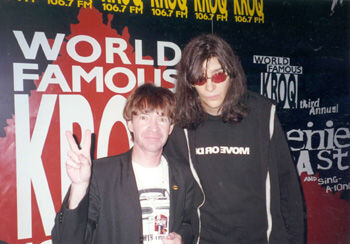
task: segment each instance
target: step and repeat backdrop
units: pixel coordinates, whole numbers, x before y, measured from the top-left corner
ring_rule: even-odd
[[[239,55],[248,78],[248,88],[276,101],[278,105],[278,114],[286,134],[304,195],[307,226],[307,244],[350,244],[350,166],[349,157],[350,137],[349,88],[350,2],[345,0],[196,0],[192,1],[180,0],[0,0],[0,7],[0,243],[51,243],[50,233],[54,223],[54,218],[70,183],[65,172],[65,161],[68,146],[64,134],[65,130],[73,130],[80,140],[82,131],[89,128],[95,133],[94,158],[125,152],[133,144],[121,114],[125,101],[130,92],[142,83],[152,83],[176,91],[176,65],[181,57],[181,50],[190,39],[202,33],[215,33],[229,42]]]

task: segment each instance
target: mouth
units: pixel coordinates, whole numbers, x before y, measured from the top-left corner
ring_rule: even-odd
[[[159,140],[162,138],[160,136],[150,135],[149,136],[145,136],[145,139],[152,140]]]
[[[212,95],[210,96],[206,96],[205,99],[208,100],[217,100],[219,97],[219,95]]]

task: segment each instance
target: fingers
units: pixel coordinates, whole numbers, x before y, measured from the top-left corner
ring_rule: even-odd
[[[81,154],[78,151],[77,153],[73,151],[69,150],[67,154],[68,158],[67,159],[67,164],[73,167],[74,168],[79,168],[81,164],[82,165],[88,165],[89,167],[91,161],[90,158],[85,157],[85,155]]]
[[[179,239],[181,240],[182,239],[181,235],[175,232],[173,232],[169,233],[169,237],[170,236],[173,238],[171,239],[176,239],[174,238]]]
[[[169,233],[168,236],[165,237],[168,239],[173,240],[175,237],[174,233],[172,232],[173,233]]]
[[[71,150],[75,152],[79,151],[79,148],[75,140],[71,131],[66,131],[65,134],[69,145]]]
[[[71,160],[67,160],[66,163],[67,170],[69,168],[79,169],[81,165],[79,164],[81,163],[77,163]]]
[[[89,130],[85,130],[84,139],[81,144],[81,149],[79,149],[79,147],[75,140],[71,131],[66,131],[65,134],[70,148],[73,152],[77,152],[80,151],[87,157],[91,156],[90,155],[91,145],[91,131]]]
[[[69,151],[67,160],[66,161],[66,168],[67,174],[70,179],[72,183],[72,185],[79,185],[83,184],[84,186],[88,185],[89,179],[90,181],[91,171],[91,161],[82,154],[78,155],[71,151]]]
[[[79,161],[79,153],[77,152],[71,151],[73,150],[68,150],[67,154],[68,158],[67,160],[70,160],[76,163],[80,162]]]
[[[91,147],[91,131],[89,130],[85,130],[84,139],[82,142],[82,150],[85,156],[86,155],[90,155]]]
[[[179,236],[179,234],[175,232],[172,232],[170,233],[162,239],[163,244],[181,244],[182,242],[182,238],[180,234]]]

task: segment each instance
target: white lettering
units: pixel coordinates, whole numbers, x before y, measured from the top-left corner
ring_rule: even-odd
[[[123,64],[131,64],[131,63],[124,51],[127,49],[127,43],[124,39],[118,38],[112,38],[106,37],[106,63],[114,63],[114,54],[118,54]],[[120,46],[118,47],[114,47],[114,44],[118,44]]]
[[[16,159],[17,195],[17,217],[18,239],[26,239],[32,237],[32,211],[31,188],[33,187],[44,229],[46,235],[50,235],[50,233],[54,223],[55,211],[41,157],[53,113],[57,95],[43,95],[40,104],[34,128],[31,136],[29,105],[29,96],[24,94],[15,94],[15,101]]]
[[[63,92],[71,92],[71,90],[67,83],[67,82],[59,66],[54,64],[49,64],[46,69],[43,75],[39,85],[37,89],[37,91],[41,92],[45,92],[48,87],[49,84],[57,84]]]
[[[132,71],[126,68],[121,67],[117,67],[108,71],[105,76],[105,83],[108,88],[112,91],[116,93],[126,93],[130,91],[135,87],[136,83],[136,78]],[[118,87],[114,84],[118,82],[113,82],[113,78],[117,73],[121,73],[127,76],[127,85],[124,87]]]
[[[24,88],[23,84],[24,80],[35,80],[39,79],[39,75],[37,74],[24,74],[24,70],[29,69],[34,70],[38,70],[38,64],[28,63],[13,63],[13,67],[14,87],[14,91],[22,91],[25,89]]]
[[[346,170],[350,168],[350,166],[343,166],[342,163],[342,159],[347,157],[348,156],[348,152],[342,153],[342,150],[340,149],[334,149],[336,153],[335,154],[334,152],[333,159],[337,159],[337,166],[339,170]]]
[[[96,79],[96,92],[102,92],[104,91],[103,74],[103,67],[95,67],[88,73],[80,66],[72,66],[72,74],[74,74],[72,78],[72,87],[74,92],[81,92],[81,78],[83,78],[86,82],[90,83],[93,79]]]
[[[197,155],[212,154],[226,154],[245,155],[249,155],[250,153],[250,148],[248,147],[237,147],[219,146],[214,146],[210,147],[204,147],[196,148],[196,153]]]
[[[142,49],[142,40],[137,40],[136,38],[135,43],[135,62],[136,64],[147,65],[154,65],[154,61],[150,58],[151,59],[145,59],[143,58]]]
[[[332,160],[322,155],[327,153],[329,155],[332,153],[328,150],[323,150],[318,152],[318,158],[322,161],[326,162],[329,165],[324,167],[319,164],[317,164],[317,169],[326,170],[330,169],[332,166]]]
[[[307,150],[301,150],[300,153],[297,163],[297,167],[299,175],[300,175],[304,172],[305,172],[309,175],[314,175],[314,172],[313,172],[310,160],[309,153]]]
[[[175,43],[169,42],[158,41],[157,44],[157,48],[158,58],[157,62],[159,66],[174,66],[180,61],[181,57],[181,49]],[[174,56],[172,60],[165,60],[165,48],[171,48],[174,52]]]
[[[67,46],[67,51],[72,59],[73,59],[78,62],[83,63],[90,63],[96,61],[100,56],[102,51],[100,46],[96,39],[92,37],[85,35],[78,35],[73,37],[68,41]],[[88,56],[82,56],[77,53],[76,49],[76,45],[81,42],[85,42],[89,43],[92,48],[92,53]]]
[[[57,58],[65,36],[65,34],[63,34],[57,33],[53,44],[52,49],[50,46],[47,38],[44,32],[35,32],[32,41],[31,45],[29,46],[27,41],[25,39],[24,35],[22,31],[13,31],[13,32],[20,47],[25,58],[28,59],[36,59],[37,54],[38,52],[39,46],[41,46],[45,56],[48,60],[56,60]]]

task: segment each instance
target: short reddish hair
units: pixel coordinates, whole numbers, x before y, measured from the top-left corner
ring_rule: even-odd
[[[162,110],[166,116],[170,118],[171,123],[173,123],[175,115],[175,97],[173,93],[169,89],[161,87],[157,87],[152,84],[147,83],[142,85],[136,89],[131,93],[127,99],[127,101],[123,111],[123,116],[126,121],[132,120],[132,116],[137,114],[142,111]]]

